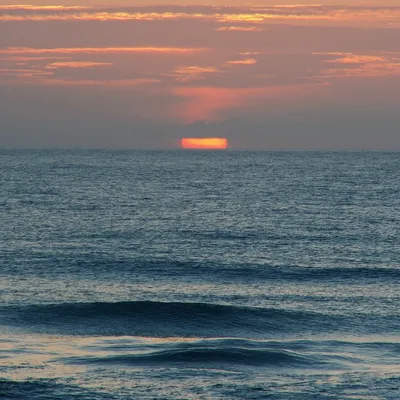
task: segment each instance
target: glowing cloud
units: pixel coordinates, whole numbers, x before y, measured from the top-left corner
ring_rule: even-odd
[[[110,66],[114,65],[112,63],[100,62],[85,62],[71,61],[69,62],[55,62],[48,64],[46,68],[52,69],[59,68],[88,68],[106,66]]]
[[[181,138],[181,144],[182,148],[187,149],[226,149],[228,145],[227,138]]]
[[[8,57],[0,58],[0,60],[11,61],[36,61],[53,60],[57,60],[55,59],[62,60],[67,60],[71,59],[71,57],[51,56],[46,57],[46,56],[41,57],[29,56],[10,56]]]
[[[20,47],[9,47],[4,49],[0,49],[0,54],[56,54],[100,53],[149,53],[182,54],[194,53],[206,51],[206,49],[194,48],[168,47],[146,47],[86,47],[78,48],[80,47],[60,48],[42,48]]]
[[[174,69],[171,74],[164,74],[165,76],[169,76],[176,77],[176,80],[183,82],[193,80],[203,79],[206,74],[211,74],[219,72],[218,68],[211,66],[207,67],[201,66],[187,66],[185,67],[179,67]]]
[[[43,5],[0,5],[0,10],[21,10],[26,11],[30,10],[39,11],[57,11],[78,10],[87,9],[87,7],[81,6],[73,6],[51,5],[47,5],[49,6]]]
[[[251,59],[237,60],[227,61],[227,64],[234,65],[252,65],[257,63],[257,60],[253,58],[249,58]]]
[[[400,53],[387,54],[387,53],[376,55],[367,54],[339,53],[313,53],[316,54],[324,54],[335,58],[326,60],[325,63],[333,64],[332,68],[325,69],[321,71],[321,76],[327,78],[363,77],[369,77],[400,76]]]
[[[400,9],[397,4],[393,6],[370,6],[366,4],[342,6],[334,5],[280,5],[259,7],[245,6],[238,7],[226,6],[217,7],[209,6],[192,7],[188,6],[141,6],[132,7],[126,6],[109,7],[101,6],[92,7],[88,6],[62,6],[0,5],[0,20],[7,21],[112,21],[154,21],[197,20],[228,23],[265,24],[271,21],[288,21],[299,24],[308,23],[320,24],[322,22],[337,25],[358,23],[370,25],[379,25],[387,27],[398,24]]]

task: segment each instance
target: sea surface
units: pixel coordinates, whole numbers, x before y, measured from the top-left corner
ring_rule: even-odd
[[[26,400],[216,399],[329,400],[337,399],[400,400],[400,152],[288,152],[212,151],[0,150],[0,399]]]

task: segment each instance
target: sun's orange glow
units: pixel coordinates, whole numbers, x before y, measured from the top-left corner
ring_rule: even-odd
[[[228,144],[226,138],[182,138],[181,143],[182,148],[187,149],[226,149]]]

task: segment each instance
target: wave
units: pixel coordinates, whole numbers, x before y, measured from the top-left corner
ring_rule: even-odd
[[[47,257],[43,263],[43,257],[38,257],[31,254],[29,249],[21,249],[22,253],[27,251],[23,258],[28,257],[33,261],[30,266],[24,266],[23,276],[36,276],[45,274],[53,279],[58,279],[62,276],[82,277],[100,281],[126,282],[126,280],[135,280],[139,278],[152,279],[156,276],[160,279],[175,280],[178,275],[183,282],[210,282],[210,277],[216,282],[250,283],[259,282],[297,282],[301,283],[316,282],[346,282],[355,280],[364,284],[400,280],[400,265],[376,266],[361,265],[355,266],[322,266],[289,265],[254,263],[239,263],[200,261],[202,262],[165,259],[159,259],[155,260],[147,257],[128,256],[120,258],[90,254],[77,256],[73,251],[70,255],[64,255],[62,263],[58,258]],[[89,237],[83,236],[78,238],[88,245],[92,239],[114,240],[118,239],[112,231],[100,234],[94,233]],[[15,268],[15,262],[6,263],[1,273],[12,276],[21,274],[21,268]],[[135,242],[133,249],[138,250],[142,249],[139,239],[130,236],[119,238]]]
[[[156,366],[181,364],[186,367],[217,368],[226,368],[246,366],[255,367],[330,369],[348,369],[350,365],[356,365],[360,368],[367,366],[372,357],[377,358],[376,350],[386,353],[386,359],[390,353],[393,360],[397,360],[396,348],[394,343],[357,343],[334,341],[303,341],[299,340],[289,341],[275,341],[253,340],[227,338],[194,340],[196,341],[178,340],[167,339],[156,342],[152,341],[142,342],[140,339],[122,346],[116,347],[105,342],[103,346],[99,344],[94,348],[88,347],[88,355],[63,357],[55,361],[71,364],[108,364],[112,365],[117,364],[132,366]],[[92,353],[97,351],[100,356]]]
[[[13,380],[0,378],[0,398],[4,400],[41,400],[45,399],[60,400],[70,399],[83,400],[93,399],[100,400],[110,400],[112,397],[99,392],[94,391],[78,386],[62,384],[55,379],[43,379]]]
[[[84,303],[70,303],[43,305],[32,305],[20,307],[3,307],[0,311],[3,323],[35,331],[83,335],[138,336],[165,337],[251,337],[260,338],[281,335],[302,333],[317,334],[325,332],[353,330],[359,327],[362,331],[366,326],[371,330],[375,325],[378,329],[385,330],[391,322],[390,330],[398,329],[399,322],[389,316],[380,320],[370,315],[349,316],[326,314],[307,311],[295,311],[270,308],[254,308],[202,303],[134,301],[112,303],[106,302]]]
[[[284,367],[319,368],[330,365],[321,361],[315,356],[304,355],[297,353],[283,350],[277,351],[266,349],[228,348],[213,349],[205,347],[201,348],[195,348],[177,349],[158,351],[145,354],[132,354],[116,355],[105,357],[94,357],[70,359],[69,362],[75,363],[94,364],[123,364],[135,366],[142,366],[182,364],[186,366],[217,366],[219,367],[229,365],[263,367]]]
[[[352,280],[356,279],[357,281],[364,280],[382,280],[400,278],[400,267],[394,267],[330,267],[326,268],[322,267],[279,267],[274,271],[269,270],[266,274],[277,279],[288,280],[298,280],[300,281],[304,279],[311,280],[324,280],[333,281]]]
[[[169,336],[192,337],[246,337],[270,332],[275,333],[293,332],[299,329],[306,330],[326,328],[333,328],[335,324],[332,318],[326,318],[318,313],[272,309],[252,308],[200,303],[135,301],[110,303],[106,302],[86,303],[72,303],[41,305],[34,305],[22,307],[9,307],[4,313],[6,322],[46,331],[75,333],[81,335],[126,335],[164,337]]]

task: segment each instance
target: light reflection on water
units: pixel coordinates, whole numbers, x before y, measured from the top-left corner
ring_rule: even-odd
[[[3,379],[18,381],[44,379],[56,379],[61,383],[78,386],[83,390],[97,390],[100,394],[105,386],[111,395],[125,396],[133,391],[140,396],[142,386],[154,394],[160,390],[170,396],[176,390],[187,398],[195,388],[210,393],[218,380],[219,385],[236,385],[236,390],[249,390],[249,386],[259,386],[264,393],[276,390],[293,393],[297,390],[302,393],[328,385],[338,386],[356,378],[361,382],[372,377],[380,377],[385,380],[398,378],[400,371],[398,356],[400,349],[400,337],[384,338],[380,337],[348,338],[332,338],[319,341],[248,341],[225,338],[221,339],[182,338],[124,337],[113,338],[95,337],[70,337],[39,335],[15,335],[11,340],[9,336],[0,338],[2,346],[1,355],[3,367]],[[178,352],[210,348],[268,349],[275,352],[266,353],[266,357],[273,356],[278,351],[313,358],[323,359],[327,364],[319,371],[314,368],[308,368],[303,365],[282,365],[277,369],[276,365],[265,363],[263,369],[258,365],[232,363],[222,360],[209,363],[205,360],[194,362],[178,363],[169,361],[163,362],[162,358],[152,363],[135,363],[135,357],[144,357],[154,354],[165,354],[172,351]],[[362,398],[367,395],[364,389],[359,388],[356,394]],[[162,388],[161,382],[168,377],[169,384]],[[388,352],[381,354],[386,345]],[[115,361],[104,363],[110,359]]]

